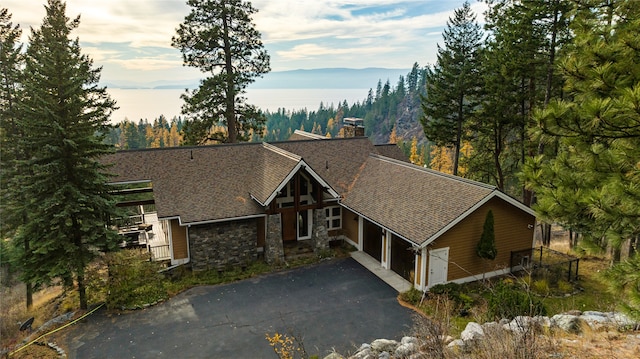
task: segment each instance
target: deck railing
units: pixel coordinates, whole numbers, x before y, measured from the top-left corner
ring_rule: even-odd
[[[152,261],[154,261],[167,260],[171,258],[170,253],[170,248],[169,244],[163,244],[161,245],[157,245],[149,246],[149,252],[151,253],[151,257]]]

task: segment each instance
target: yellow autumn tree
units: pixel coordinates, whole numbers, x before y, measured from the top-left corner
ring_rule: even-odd
[[[463,141],[463,145],[460,151],[460,162],[458,170],[458,176],[464,177],[468,173],[469,167],[469,162],[471,155],[473,152],[473,147],[469,141]]]
[[[409,160],[412,163],[419,166],[423,166],[424,165],[424,161],[422,156],[418,153],[418,150],[417,137],[414,136],[412,140],[410,156]]]
[[[429,165],[431,169],[445,173],[452,174],[453,170],[452,151],[444,146],[437,146],[433,145],[431,152],[431,161]]]
[[[391,132],[389,137],[389,141],[387,141],[391,144],[396,144],[398,141],[396,126],[397,127],[394,123],[394,126]]]

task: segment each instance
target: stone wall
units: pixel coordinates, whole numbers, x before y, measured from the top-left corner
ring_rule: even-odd
[[[223,270],[228,267],[237,266],[244,266],[256,260],[257,256],[257,219],[242,220],[193,226],[189,227],[189,240],[192,268],[195,270],[203,270],[210,269]]]
[[[312,241],[314,248],[314,253],[317,255],[322,255],[330,249],[328,232],[326,226],[326,218],[325,209],[321,208],[322,209],[315,209],[313,212]]]
[[[267,221],[264,253],[266,262],[270,264],[278,264],[284,262],[284,254],[281,224],[281,215],[278,213],[267,216]]]

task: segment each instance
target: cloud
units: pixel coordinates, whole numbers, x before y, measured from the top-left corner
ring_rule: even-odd
[[[274,71],[300,68],[339,67],[410,67],[416,60],[422,64],[435,61],[436,43],[442,41],[441,33],[454,9],[461,7],[465,0],[253,0],[252,4],[258,10],[253,19],[271,56],[271,66]],[[167,69],[166,74],[180,73],[181,56],[178,50],[171,47],[171,39],[175,34],[175,30],[190,10],[185,0],[66,0],[68,17],[82,16],[80,26],[71,36],[79,37],[83,51],[91,56],[97,66],[104,64],[110,75],[123,70],[123,77],[141,75],[145,72],[157,74]],[[12,20],[23,27],[23,41],[27,41],[30,26],[38,28],[45,15],[44,5],[47,0],[2,0],[2,7],[6,7],[14,16]],[[485,3],[473,2],[471,6],[481,24]]]

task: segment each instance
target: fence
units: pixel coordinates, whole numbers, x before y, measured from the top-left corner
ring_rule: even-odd
[[[570,282],[578,280],[579,262],[579,258],[541,246],[542,247],[518,251],[511,252],[510,266],[512,273],[524,270],[529,270],[533,274],[538,274],[544,272],[554,274],[560,278],[564,277]]]

